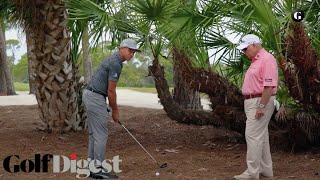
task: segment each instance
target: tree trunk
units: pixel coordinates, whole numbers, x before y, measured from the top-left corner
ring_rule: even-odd
[[[203,109],[203,107],[201,104],[200,95],[199,91],[195,91],[191,89],[190,88],[186,82],[178,75],[175,72],[174,75],[174,82],[175,86],[173,90],[173,100],[177,103],[183,108],[185,109],[189,109],[198,110]]]
[[[7,85],[7,95],[16,95],[16,94],[13,81],[12,80],[11,71],[10,73],[10,68],[7,66],[9,68],[5,69],[5,74]]]
[[[316,112],[320,112],[320,66],[318,57],[315,51],[312,47],[310,40],[304,30],[304,24],[292,22],[292,33],[288,35],[286,40],[288,45],[287,58],[289,62],[293,67],[291,68],[295,74],[296,83],[295,86],[299,90],[299,94],[294,96],[293,97],[300,101],[303,105],[305,110],[309,111],[313,108]]]
[[[84,79],[84,84],[86,84],[90,81],[92,74],[92,61],[90,57],[89,41],[88,28],[87,22],[84,31],[83,29],[82,41],[82,45],[83,61]]]
[[[2,29],[1,24],[0,25],[0,43],[1,53],[0,57],[2,62],[2,66],[5,79],[5,81],[2,79],[4,79],[2,76],[0,80],[4,82],[0,84],[6,84],[6,93],[3,92],[3,89],[2,91],[3,93],[0,92],[0,94],[7,95],[16,95],[16,93],[14,89],[14,85],[12,79],[9,66],[8,65],[6,51],[6,46],[5,33]]]
[[[282,54],[280,58],[280,64],[290,95],[302,105],[303,109],[296,108],[292,109],[289,107],[282,107],[277,114],[276,119],[279,123],[285,124],[287,130],[290,137],[289,140],[290,141],[297,146],[305,146],[307,143],[320,145],[320,112],[320,71],[319,58],[316,53],[312,48],[310,40],[304,30],[303,24],[294,22],[291,24],[292,32],[286,36]]]
[[[29,30],[26,31],[27,47],[27,51],[28,63],[28,67],[29,85],[29,94],[35,94],[36,90],[35,84],[34,81],[35,77],[34,76],[34,70],[33,72],[34,67],[32,67],[32,62],[35,61],[34,46],[34,38]]]
[[[207,125],[212,125],[216,127],[224,127],[231,130],[238,132],[244,135],[245,129],[245,123],[246,117],[244,113],[243,109],[226,105],[222,106],[217,106],[213,112],[209,112],[201,110],[189,110],[182,108],[174,101],[169,91],[169,87],[166,80],[164,76],[164,69],[159,63],[159,62],[156,56],[151,67],[149,67],[150,74],[152,74],[155,80],[156,87],[160,101],[164,108],[170,118],[179,122],[188,124]],[[214,80],[219,81],[215,79]]]
[[[3,69],[1,64],[0,67],[0,72],[1,70],[0,75],[0,96],[6,96],[7,94],[7,88],[5,76],[4,72],[2,71]]]
[[[1,25],[1,22],[0,24],[0,96],[6,96],[7,94],[7,86],[5,72],[7,60],[5,59],[7,58],[6,53],[6,43],[5,39],[3,35],[4,35]]]
[[[199,91],[194,90],[189,87],[189,86],[190,85],[185,82],[180,70],[179,61],[180,61],[179,56],[176,56],[175,53],[177,51],[173,51],[173,61],[174,59],[173,69],[174,77],[173,75],[174,86],[175,86],[173,90],[173,100],[181,106],[182,108],[187,109],[199,110],[203,108],[201,104],[200,94]]]
[[[208,112],[199,110],[188,110],[181,108],[178,104],[174,102],[170,94],[168,84],[164,77],[164,69],[159,65],[157,57],[149,68],[150,74],[152,74],[155,79],[156,87],[160,101],[168,115],[172,119],[182,123],[204,125],[212,125],[216,127],[223,127],[238,132],[243,135],[245,131],[245,124],[246,118],[243,107],[243,98],[239,90],[233,85],[216,73],[197,68],[192,67],[188,58],[182,51],[177,51],[175,55],[180,56],[180,69],[183,73],[184,80],[193,88],[209,95],[212,104],[213,110],[212,112]],[[310,144],[316,145],[320,143],[319,120],[319,113],[290,113],[282,107],[276,116],[277,121],[271,120],[270,123],[270,139],[275,140],[278,145],[283,145],[285,148],[289,146],[296,148],[305,147]],[[301,118],[304,122],[302,123]]]
[[[35,57],[33,64],[35,75],[35,82],[37,89],[35,94],[40,110],[40,117],[43,122],[41,129],[50,132],[53,130],[59,130],[62,132],[81,129],[79,125],[80,123],[80,119],[78,114],[77,91],[76,87],[77,82],[76,77],[77,69],[73,63],[70,56],[70,37],[67,26],[67,15],[65,7],[60,0],[55,0],[51,1],[36,1],[34,7],[36,7],[33,18],[32,16],[33,23],[31,27],[32,34],[36,36],[34,49]]]
[[[225,106],[239,107],[243,111],[243,102],[244,100],[242,94],[236,86],[232,84],[226,79],[222,77],[216,73],[202,69],[192,67],[192,65],[186,54],[182,51],[176,49],[175,55],[179,57],[180,69],[183,79],[189,84],[191,88],[204,93],[208,94],[212,105],[211,105],[214,110],[216,106],[222,105]]]

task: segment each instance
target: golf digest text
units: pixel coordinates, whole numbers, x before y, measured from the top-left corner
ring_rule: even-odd
[[[102,163],[98,160],[93,161],[89,158],[86,160],[81,159],[76,161],[76,154],[72,153],[70,156],[70,160],[67,156],[59,155],[46,154],[42,156],[42,158],[40,154],[35,154],[34,160],[27,159],[21,160],[18,155],[14,155],[8,156],[4,159],[3,164],[4,169],[8,172],[14,173],[21,172],[33,172],[33,171],[38,173],[43,172],[43,173],[48,172],[49,163],[52,159],[52,167],[53,173],[63,173],[69,171],[72,173],[77,173],[76,178],[86,178],[90,176],[90,171],[93,173],[97,173],[101,171],[106,172],[111,172],[112,170],[116,173],[120,173],[122,170],[119,169],[119,165],[122,160],[118,157],[120,155],[114,156],[112,160],[104,160]]]

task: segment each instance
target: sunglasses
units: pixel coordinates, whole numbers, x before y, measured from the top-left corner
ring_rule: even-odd
[[[242,48],[242,52],[246,52],[248,48],[244,48],[243,50]]]
[[[255,45],[251,44],[249,46],[243,49],[242,48],[242,52],[246,52],[248,48],[252,45],[254,46]]]
[[[128,47],[129,52],[135,54],[136,52],[137,51],[129,48]]]

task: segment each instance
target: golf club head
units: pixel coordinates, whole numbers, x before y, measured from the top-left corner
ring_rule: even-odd
[[[167,163],[165,163],[161,165],[160,168],[166,168],[167,167]]]

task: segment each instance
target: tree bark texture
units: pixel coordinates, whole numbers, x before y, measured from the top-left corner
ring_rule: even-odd
[[[35,94],[36,90],[35,81],[34,83],[35,77],[35,75],[33,69],[34,69],[33,64],[32,62],[36,61],[36,57],[34,53],[34,48],[35,44],[34,41],[34,37],[30,31],[31,30],[27,30],[26,32],[27,48],[28,67],[29,85],[29,94]]]
[[[76,85],[77,81],[76,77],[77,69],[71,59],[70,52],[70,35],[67,26],[67,15],[65,7],[60,0],[52,0],[48,1],[31,1],[27,7],[23,2],[19,8],[28,8],[32,7],[33,12],[32,16],[33,24],[29,27],[34,38],[34,52],[35,58],[31,58],[32,62],[33,71],[35,74],[35,85],[37,88],[35,94],[39,106],[42,123],[40,129],[50,132],[53,130],[59,130],[63,132],[72,130],[76,131],[82,129],[79,125],[81,121],[78,114],[77,89]]]
[[[7,86],[5,72],[7,62],[6,57],[7,59],[6,52],[6,42],[4,36],[4,32],[2,31],[1,22],[0,25],[0,96],[6,96],[7,94]]]
[[[13,83],[11,74],[7,59],[6,48],[6,42],[5,33],[6,32],[2,31],[2,28],[0,24],[0,48],[1,48],[0,56],[2,63],[2,67],[5,78],[6,91],[7,92],[3,94],[10,95],[16,95],[16,93],[14,87],[14,83]],[[3,79],[3,77],[0,78]],[[2,80],[3,82],[5,81],[3,80]],[[3,44],[3,47],[1,47],[2,46]]]

